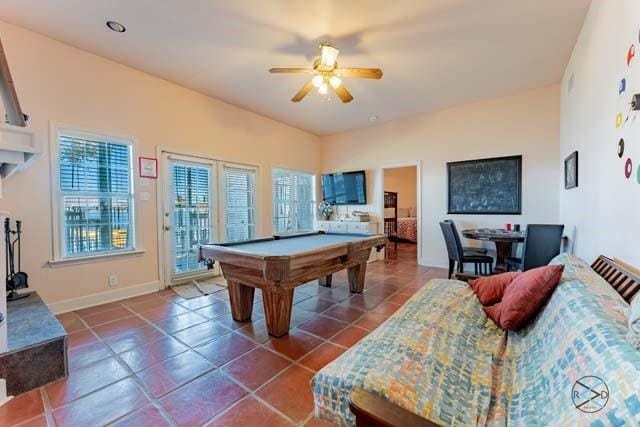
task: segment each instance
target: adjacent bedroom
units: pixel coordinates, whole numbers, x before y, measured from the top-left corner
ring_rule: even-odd
[[[384,208],[384,221],[385,233],[391,245],[387,248],[388,256],[399,257],[416,257],[418,241],[418,216],[417,166],[404,166],[406,167],[388,168],[383,168]]]

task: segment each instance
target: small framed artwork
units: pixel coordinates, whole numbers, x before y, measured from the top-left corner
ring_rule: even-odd
[[[139,176],[143,178],[148,178],[157,179],[157,159],[153,158],[139,157]]]
[[[575,151],[565,159],[565,189],[570,189],[578,187],[578,151]]]

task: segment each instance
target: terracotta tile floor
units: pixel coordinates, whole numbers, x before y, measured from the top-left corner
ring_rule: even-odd
[[[0,426],[98,426],[107,424],[121,426],[253,426],[331,425],[313,418],[313,404],[309,381],[315,372],[337,357],[382,323],[430,278],[447,276],[443,269],[417,267],[415,245],[400,244],[397,253],[391,252],[387,260],[369,264],[366,279],[366,291],[361,295],[349,294],[345,271],[335,274],[331,290],[312,283],[296,288],[291,332],[279,340],[268,336],[263,318],[260,293],[256,293],[256,304],[252,322],[236,322],[230,317],[226,291],[198,299],[184,300],[169,290],[94,307],[58,316],[69,334],[69,359],[70,373],[69,378],[17,397],[0,409]]]

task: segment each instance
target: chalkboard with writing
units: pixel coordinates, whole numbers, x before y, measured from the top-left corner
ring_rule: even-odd
[[[448,214],[521,214],[521,200],[522,156],[505,157],[447,163],[448,189]]]

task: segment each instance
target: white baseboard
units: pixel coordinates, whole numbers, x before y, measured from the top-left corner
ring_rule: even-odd
[[[448,263],[446,260],[434,259],[421,258],[419,263],[423,266],[434,267],[443,268],[447,269],[448,267]]]
[[[131,286],[99,293],[69,299],[47,304],[51,311],[55,314],[59,314],[120,300],[149,293],[155,292],[160,289],[160,281],[155,281],[137,285]]]
[[[7,403],[8,402],[14,397],[12,396],[7,396],[6,387],[6,380],[4,379],[0,379],[0,407]]]

